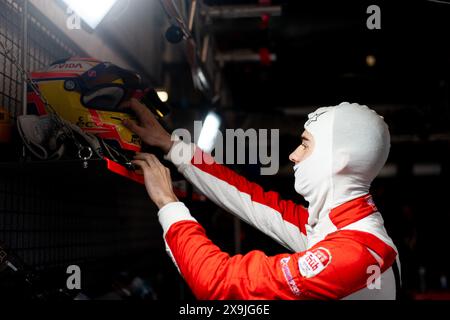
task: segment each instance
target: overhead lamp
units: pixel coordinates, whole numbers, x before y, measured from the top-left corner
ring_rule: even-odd
[[[157,94],[160,100],[165,103],[166,102],[169,100],[169,96],[167,91],[163,90],[157,90]]]
[[[209,85],[205,74],[201,68],[199,68],[196,74],[200,82],[204,88],[209,88]]]
[[[197,66],[194,70],[193,72],[193,76],[194,86],[198,89],[202,91],[209,91],[211,87],[206,74],[202,68],[201,66]]]
[[[63,0],[68,6],[71,9],[87,24],[90,28],[95,29],[105,17],[112,8],[117,1],[118,0]]]
[[[367,55],[366,60],[366,62],[367,66],[372,67],[374,67],[376,65],[377,61],[375,56],[373,55]]]
[[[199,148],[208,153],[210,153],[214,148],[215,141],[219,133],[219,129],[221,124],[221,120],[219,116],[214,112],[210,112],[204,121],[202,129],[200,134],[199,139],[197,144]]]

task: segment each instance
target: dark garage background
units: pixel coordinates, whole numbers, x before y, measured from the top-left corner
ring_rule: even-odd
[[[112,59],[144,74],[158,87],[167,89],[172,112],[165,122],[172,128],[193,128],[193,120],[203,120],[208,111],[215,110],[222,118],[222,130],[233,128],[280,129],[280,173],[276,176],[259,176],[259,165],[231,166],[250,179],[291,199],[302,201],[293,189],[293,177],[288,155],[299,142],[299,136],[308,113],[321,106],[336,105],[344,101],[366,104],[384,116],[391,129],[392,149],[387,165],[373,185],[372,192],[389,231],[400,251],[405,299],[445,299],[450,297],[448,282],[450,267],[445,256],[449,242],[446,236],[450,218],[448,202],[450,122],[450,4],[445,1],[348,2],[338,1],[198,1],[192,33],[198,54],[195,67],[201,66],[208,76],[210,89],[200,88],[192,78],[192,58],[185,55],[187,43],[169,44],[164,37],[170,21],[158,0],[119,1],[121,15],[114,10],[96,30],[69,31],[64,29],[65,6],[59,1],[32,1],[27,4],[28,32],[23,34],[24,2],[19,0],[0,0],[0,38],[17,57],[22,56],[24,36],[28,39],[26,70],[37,70],[62,57],[96,55],[100,59]],[[22,159],[20,145],[0,143],[0,244],[22,262],[29,272],[13,274],[0,272],[0,296],[30,299],[52,297],[63,299],[74,294],[57,292],[65,286],[67,265],[79,265],[83,273],[82,295],[93,299],[194,299],[165,252],[161,231],[156,218],[157,210],[150,202],[143,187],[106,171],[102,163],[93,161],[86,170],[76,161],[56,163],[31,163]],[[286,251],[249,226],[240,223],[208,201],[193,200],[196,192],[174,173],[174,179],[188,192],[183,200],[205,227],[209,236],[224,250],[232,254],[260,248],[270,255]],[[20,116],[22,84],[16,67],[0,52],[0,105],[14,116]],[[376,3],[381,9],[381,30],[370,30],[366,27],[367,7]],[[175,1],[187,21],[192,1]],[[32,286],[25,284],[30,273],[34,278]],[[83,46],[87,38],[96,40]]]

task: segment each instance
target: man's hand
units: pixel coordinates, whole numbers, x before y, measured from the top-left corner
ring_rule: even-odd
[[[156,118],[147,107],[134,98],[125,102],[121,106],[121,108],[130,108],[135,112],[139,121],[139,125],[133,121],[129,120],[124,121],[123,124],[129,129],[140,137],[145,144],[161,148],[166,155],[169,152],[173,144],[171,136],[161,125]]]
[[[137,172],[144,175],[146,188],[149,195],[153,202],[157,205],[159,209],[170,203],[179,201],[173,192],[173,188],[169,169],[163,166],[160,162],[154,155],[139,153],[135,156],[135,160],[131,162],[140,168]]]

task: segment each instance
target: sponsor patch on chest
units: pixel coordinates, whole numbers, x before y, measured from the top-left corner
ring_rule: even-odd
[[[309,278],[313,277],[317,275],[325,269],[330,263],[332,257],[328,249],[320,247],[311,251],[307,251],[303,256],[299,258],[298,263],[299,268],[300,272],[304,277]]]

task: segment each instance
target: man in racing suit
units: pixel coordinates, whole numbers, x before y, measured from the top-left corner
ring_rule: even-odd
[[[230,257],[211,242],[203,229],[191,215],[188,209],[173,193],[169,171],[151,154],[138,154],[133,163],[141,168],[149,195],[159,208],[159,220],[163,228],[167,250],[180,272],[198,299],[395,299],[398,283],[398,251],[384,228],[383,220],[369,193],[370,185],[385,163],[390,149],[390,138],[388,128],[383,119],[368,107],[346,103],[333,107],[321,108],[309,116],[303,135],[303,142],[289,157],[295,164],[295,190],[309,202],[308,209],[291,201],[283,200],[276,192],[268,192],[224,166],[217,163],[194,144],[181,141],[169,141],[170,137],[145,108],[133,100],[123,105],[134,110],[140,119],[140,125],[130,122],[124,123],[150,145],[161,147],[183,175],[213,202],[270,236],[292,252],[269,257],[260,251]]]

